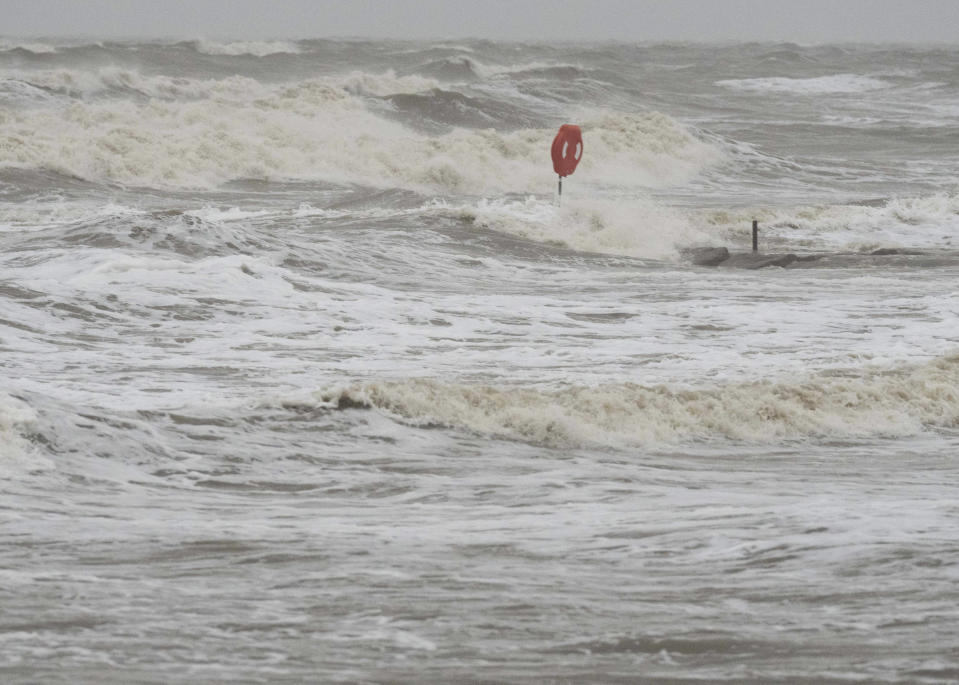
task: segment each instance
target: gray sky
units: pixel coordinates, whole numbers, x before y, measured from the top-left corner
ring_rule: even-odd
[[[345,36],[416,38],[474,37],[500,39],[583,40],[783,40],[801,42],[857,41],[940,42],[959,43],[959,0],[450,0],[0,0],[0,36],[68,36],[185,38],[287,38]]]

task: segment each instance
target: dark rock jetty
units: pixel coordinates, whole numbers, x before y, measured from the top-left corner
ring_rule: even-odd
[[[953,250],[947,251],[883,248],[867,253],[845,253],[841,252],[806,254],[799,255],[792,253],[769,254],[754,252],[735,253],[724,247],[697,247],[680,250],[684,261],[700,266],[709,266],[755,270],[767,267],[802,268],[808,266],[841,267],[894,265],[898,264],[923,267],[959,265],[959,252]]]

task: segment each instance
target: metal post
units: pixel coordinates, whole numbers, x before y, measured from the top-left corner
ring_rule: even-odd
[[[562,176],[558,176],[558,204],[561,204],[562,186]]]
[[[753,219],[752,226],[752,249],[753,253],[758,253],[758,221]]]

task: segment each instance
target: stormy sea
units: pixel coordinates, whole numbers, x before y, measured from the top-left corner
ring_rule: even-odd
[[[0,39],[0,679],[5,683],[300,683],[955,682],[959,677],[959,48],[877,45],[416,42],[362,40],[73,42]],[[566,122],[582,127],[584,157],[558,199],[549,143]],[[777,267],[747,268],[755,219],[761,253],[794,256]],[[689,248],[726,247],[734,256],[714,267],[691,262]]]

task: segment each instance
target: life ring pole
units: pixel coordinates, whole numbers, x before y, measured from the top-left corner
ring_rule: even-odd
[[[558,192],[557,205],[561,205],[562,185],[563,177],[572,175],[581,158],[583,149],[582,133],[580,127],[572,124],[563,124],[560,128],[552,143],[550,150],[554,171],[558,176]]]

